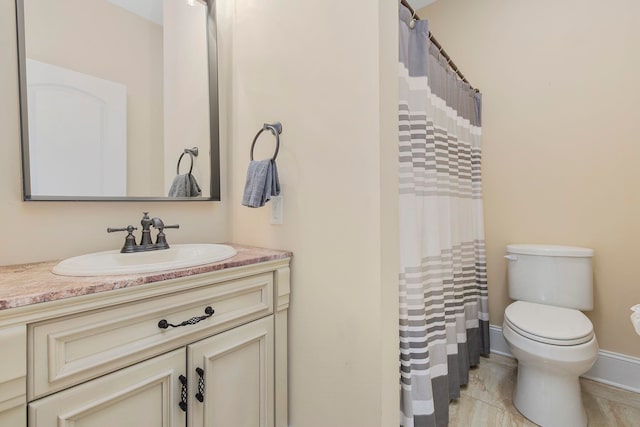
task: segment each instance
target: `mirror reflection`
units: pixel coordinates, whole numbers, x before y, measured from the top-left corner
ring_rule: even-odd
[[[213,7],[197,0],[18,0],[18,8],[25,200],[65,200],[144,199],[219,200],[219,171],[215,29]]]

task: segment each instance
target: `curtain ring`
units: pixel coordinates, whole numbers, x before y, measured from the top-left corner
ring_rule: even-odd
[[[250,160],[253,161],[254,159],[253,152],[254,154],[254,148],[257,140],[261,133],[266,130],[270,130],[273,135],[275,136],[276,140],[276,148],[273,156],[271,160],[274,162],[278,154],[280,145],[279,136],[282,132],[282,126],[280,122],[276,122],[272,124],[265,123],[255,136],[252,143],[250,153]]]
[[[409,24],[409,28],[412,29],[416,28],[415,27],[416,18],[415,20],[416,13],[415,10],[412,14]]]
[[[190,168],[188,173],[189,175],[192,173],[194,162],[194,158],[193,154],[189,151],[184,151],[180,156],[177,165],[177,175],[181,174],[179,173],[180,165],[182,159],[185,154],[189,154],[191,161]]]

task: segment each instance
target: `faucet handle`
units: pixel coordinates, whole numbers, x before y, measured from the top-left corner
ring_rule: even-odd
[[[159,231],[158,232],[156,242],[155,244],[158,249],[165,249],[169,248],[169,246],[166,240],[166,236],[164,233],[164,229],[167,228],[175,228],[175,229],[179,228],[179,224],[171,225],[167,225],[161,224],[163,225],[157,227]]]
[[[107,230],[108,233],[116,232],[127,231],[131,234],[134,230],[137,230],[137,227],[133,227],[132,225],[128,225],[127,227],[119,228],[114,228],[108,227]]]
[[[108,233],[124,231],[128,232],[127,236],[126,236],[124,245],[121,250],[121,253],[127,253],[134,252],[136,244],[135,238],[132,232],[138,228],[131,225],[126,226],[128,227],[120,228],[112,228],[110,227],[106,229]]]

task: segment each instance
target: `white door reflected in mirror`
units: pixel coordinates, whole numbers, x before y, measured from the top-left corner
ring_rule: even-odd
[[[27,58],[27,84],[30,146],[30,176],[32,193],[38,195],[75,196],[111,196],[122,197],[127,195],[126,181],[127,175],[127,94],[125,85]]]

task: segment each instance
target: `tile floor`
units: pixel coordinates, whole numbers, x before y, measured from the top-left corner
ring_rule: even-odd
[[[450,418],[449,427],[504,427],[537,426],[520,414],[510,400],[516,377],[516,361],[510,358],[492,354],[490,358],[482,358],[479,367],[471,370],[469,385],[462,389],[460,399],[450,404]],[[592,381],[581,379],[583,400],[587,410],[589,421],[589,427],[640,427],[640,395]]]

